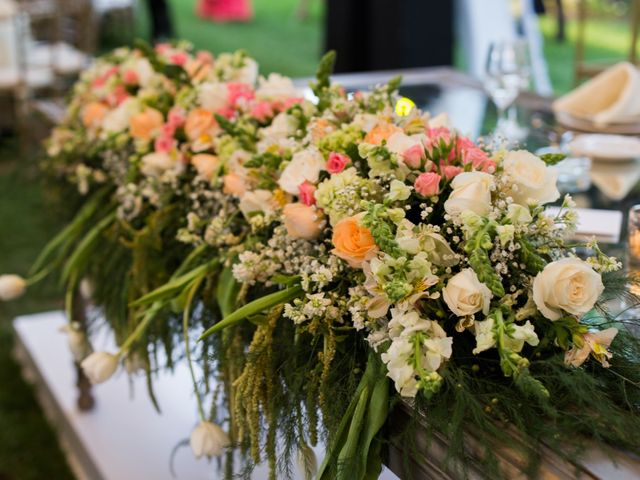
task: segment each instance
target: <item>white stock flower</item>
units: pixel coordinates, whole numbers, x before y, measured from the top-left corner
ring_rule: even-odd
[[[604,290],[604,286],[600,275],[587,263],[577,258],[571,257],[549,263],[535,278],[533,284],[533,296],[536,306],[545,317],[553,321],[559,319],[562,315],[562,311],[579,316],[590,311]]]
[[[513,225],[529,225],[532,221],[532,217],[530,213],[529,208],[515,203],[513,203],[508,205],[507,210],[507,217]]]
[[[418,390],[418,384],[413,366],[408,363],[414,350],[414,346],[410,338],[404,337],[395,338],[387,351],[381,354],[382,361],[386,364],[388,372],[387,376],[393,380],[397,391],[404,397],[415,397]]]
[[[318,182],[320,171],[325,167],[325,161],[321,153],[313,148],[309,148],[301,151],[294,154],[290,163],[286,166],[279,179],[279,185],[285,192],[296,195],[299,195],[299,186],[306,181],[314,184]]]
[[[282,112],[275,116],[270,126],[260,129],[260,137],[264,139],[266,144],[270,145],[279,141],[285,139],[294,133],[297,127],[297,122],[295,118],[283,112]]]
[[[220,426],[208,421],[203,421],[192,431],[190,438],[190,445],[194,455],[198,459],[203,456],[210,457],[222,455],[224,449],[229,446],[230,442],[228,435],[223,430]]]
[[[476,341],[476,348],[473,349],[472,353],[477,354],[487,350],[495,346],[496,342],[495,336],[493,330],[495,322],[493,318],[487,318],[486,320],[474,322],[474,326]]]
[[[525,206],[532,204],[542,205],[557,200],[560,195],[556,185],[557,174],[554,170],[547,167],[544,161],[527,151],[523,150],[514,151],[508,152],[503,163],[505,173],[513,183],[513,187],[510,194],[515,202]]]
[[[539,340],[534,328],[530,321],[526,321],[525,325],[511,324],[508,333],[504,337],[504,343],[505,347],[512,351],[517,353],[521,351],[525,342],[532,346],[536,346],[539,344]]]
[[[207,110],[214,112],[223,108],[227,105],[228,97],[228,89],[226,83],[208,82],[200,85],[197,92],[199,105]]]
[[[81,362],[81,366],[85,374],[93,384],[97,384],[102,383],[109,379],[117,370],[119,362],[119,357],[118,355],[100,351],[92,353]]]
[[[493,176],[487,173],[481,172],[463,172],[456,176],[451,184],[453,190],[444,204],[445,211],[451,215],[456,215],[468,210],[482,216],[489,212],[491,205],[491,192],[495,185]]]
[[[477,275],[473,269],[467,268],[450,278],[442,292],[444,301],[453,313],[460,317],[468,316],[481,311],[486,315],[489,311],[491,297],[492,293],[486,285],[479,281]]]
[[[291,79],[276,73],[270,73],[267,78],[261,76],[258,80],[258,87],[256,90],[256,97],[259,99],[273,100],[278,99],[294,98],[303,96],[295,88]]]
[[[389,193],[387,194],[386,199],[392,201],[404,201],[410,197],[412,188],[404,183],[406,182],[395,179],[391,181]]]
[[[24,294],[26,290],[27,284],[23,278],[14,274],[6,274],[4,275],[0,275],[0,300],[5,301],[9,301],[17,298]]]

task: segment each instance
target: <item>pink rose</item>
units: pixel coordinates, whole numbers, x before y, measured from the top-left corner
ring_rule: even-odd
[[[329,173],[334,174],[342,172],[349,163],[351,159],[346,155],[335,152],[331,152],[327,161],[326,165],[326,169]]]
[[[404,159],[406,165],[410,167],[415,169],[420,168],[424,154],[424,149],[422,145],[416,144],[405,151],[402,155]]]
[[[235,82],[227,84],[228,96],[227,100],[229,104],[234,105],[242,98],[244,98],[248,100],[252,100],[255,96],[255,92],[252,87],[248,84],[244,83]]]
[[[440,191],[439,185],[442,177],[434,172],[427,172],[425,173],[421,173],[417,178],[414,185],[416,192],[425,197],[437,195]]]
[[[161,54],[169,50],[171,47],[169,43],[157,43],[154,49],[157,53]]]
[[[273,117],[274,113],[273,109],[269,101],[259,101],[251,107],[250,115],[257,120],[262,122],[272,117]]]
[[[214,59],[213,55],[209,52],[201,50],[197,52],[196,57],[199,62],[206,64],[213,64]]]
[[[444,176],[446,180],[451,180],[459,174],[463,172],[463,170],[461,167],[449,165],[441,165],[441,171]]]
[[[184,66],[186,63],[188,59],[188,55],[184,52],[176,52],[172,54],[171,54],[169,58],[170,61],[176,65],[180,66]]]
[[[304,183],[300,184],[299,189],[299,195],[300,201],[304,204],[308,206],[315,205],[316,201],[314,194],[316,190],[316,186],[314,184],[305,181]]]
[[[139,82],[139,78],[137,74],[134,70],[130,69],[129,69],[124,72],[123,77],[123,82],[128,85],[137,85]]]
[[[168,116],[168,124],[175,128],[178,128],[185,124],[186,117],[184,111],[178,107],[174,107],[169,111]]]
[[[156,152],[163,153],[169,153],[174,147],[176,142],[172,137],[168,136],[160,136],[156,138],[154,144],[154,148]]]
[[[162,136],[169,137],[173,137],[175,133],[176,128],[170,123],[165,123],[161,128],[161,132]]]

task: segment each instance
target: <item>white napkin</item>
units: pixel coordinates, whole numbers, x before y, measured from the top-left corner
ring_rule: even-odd
[[[590,174],[592,182],[597,186],[599,190],[612,200],[621,200],[626,197],[633,187],[637,184],[640,179],[640,163],[637,161],[627,162],[602,163],[594,162],[591,169]]]
[[[585,119],[600,125],[605,125],[613,123],[632,123],[640,120],[640,71],[632,64],[628,62],[621,62],[599,74],[595,77],[554,102],[553,109],[555,113],[566,113],[578,118]]]
[[[581,208],[576,208],[575,211],[578,218],[576,231],[572,238],[583,240],[589,239],[595,236],[597,240],[602,243],[618,243],[619,241],[622,224],[623,216],[621,211],[611,210],[604,210]],[[558,214],[559,207],[549,207],[545,210],[545,214],[553,218]]]

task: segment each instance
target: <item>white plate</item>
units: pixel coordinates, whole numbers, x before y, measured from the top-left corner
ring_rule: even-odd
[[[595,160],[616,161],[622,161],[640,158],[640,138],[619,135],[599,134],[585,134],[579,136],[569,143],[569,149],[573,155],[590,157]]]
[[[595,123],[589,120],[583,118],[579,118],[565,112],[556,111],[555,114],[556,119],[560,125],[570,130],[591,133],[602,133],[628,135],[640,135],[640,117],[635,121],[632,122],[612,123],[604,125]]]

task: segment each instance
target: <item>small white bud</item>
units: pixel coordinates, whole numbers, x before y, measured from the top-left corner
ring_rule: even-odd
[[[190,445],[195,457],[198,459],[204,456],[211,457],[221,455],[223,451],[230,443],[229,438],[222,428],[216,424],[206,421],[202,421],[193,431],[190,438]]]
[[[9,301],[17,298],[24,294],[26,290],[27,284],[23,278],[17,275],[11,274],[4,275],[0,275],[0,300],[5,301]]]
[[[59,330],[68,334],[68,346],[76,362],[81,362],[91,354],[93,350],[85,334],[75,322],[71,324],[65,325]]]
[[[119,359],[118,355],[113,354],[106,352],[94,352],[81,362],[81,366],[84,372],[91,382],[94,384],[102,383],[109,379],[116,371],[119,363]]]

